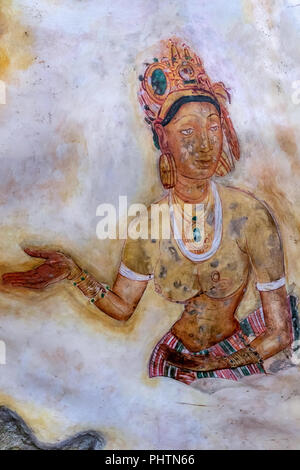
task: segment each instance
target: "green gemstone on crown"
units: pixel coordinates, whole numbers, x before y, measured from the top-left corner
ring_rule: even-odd
[[[193,216],[192,219],[194,221],[198,220],[197,219],[197,216]]]
[[[184,80],[184,84],[187,84],[185,85],[190,84],[196,83],[196,80],[194,79],[190,80]]]
[[[153,71],[153,72],[151,76],[151,85],[153,89],[155,94],[160,95],[164,95],[166,91],[167,87],[167,80],[165,75],[163,71],[159,68],[158,68]]]

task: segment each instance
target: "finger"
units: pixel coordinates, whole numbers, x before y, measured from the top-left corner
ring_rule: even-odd
[[[34,276],[38,275],[38,268],[35,269],[30,270],[23,272],[15,272],[5,273],[4,272],[3,277],[11,278],[14,277],[29,276],[27,277]]]
[[[171,351],[167,354],[166,361],[169,363],[176,366],[181,367],[191,368],[198,367],[203,362],[201,359],[199,360],[196,359],[187,354],[181,353],[179,353],[175,351]]]
[[[11,282],[11,281],[36,279],[40,278],[40,275],[38,273],[34,272],[26,272],[22,273],[18,272],[20,273],[7,273],[2,276],[3,281],[6,282]]]
[[[17,280],[6,283],[12,286],[22,286],[26,284],[26,285],[31,286],[37,285],[46,282],[43,280],[32,281],[24,280]]]
[[[23,283],[13,283],[12,286],[15,287],[27,288],[34,289],[40,289],[48,286],[47,285],[47,284],[43,282],[42,283],[30,284],[25,282]]]
[[[39,278],[34,280],[32,278],[31,280],[25,279],[12,280],[8,283],[5,284],[9,284],[13,286],[21,286],[25,285],[30,286],[40,285],[42,284],[47,285],[49,281],[43,278]]]
[[[24,252],[28,254],[29,256],[42,258],[47,259],[55,254],[55,252],[53,251],[51,251],[36,249],[26,248],[28,247],[24,248]]]
[[[42,276],[38,275],[34,275],[36,276],[9,276],[3,277],[3,280],[4,284],[19,282],[24,282],[33,283],[47,281],[47,279]]]
[[[13,273],[10,273],[2,275],[2,279],[3,283],[11,283],[13,281],[21,279],[22,277],[17,275]]]
[[[168,358],[167,357],[167,362],[172,365],[177,367],[184,368],[191,370],[201,370],[202,364],[198,364],[198,362],[190,360],[182,359],[184,360],[176,360]]]
[[[37,284],[43,284],[47,285],[58,281],[65,278],[63,276],[55,277],[53,274],[43,275],[36,274],[35,276],[26,277],[26,276],[10,278],[9,279],[4,281],[5,284],[9,284],[17,286],[18,285],[29,284],[27,285],[33,286]]]

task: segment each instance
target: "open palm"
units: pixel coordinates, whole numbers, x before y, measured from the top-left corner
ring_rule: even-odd
[[[40,289],[66,278],[69,276],[71,269],[71,263],[73,263],[72,259],[60,252],[54,251],[38,250],[27,248],[23,250],[29,255],[33,257],[42,258],[46,260],[43,264],[31,270],[24,272],[19,272],[7,273],[2,276],[3,284],[9,284],[16,287],[23,287],[35,289]]]

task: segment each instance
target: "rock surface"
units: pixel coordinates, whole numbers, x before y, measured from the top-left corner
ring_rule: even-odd
[[[33,432],[20,416],[6,407],[2,406],[0,408],[0,450],[101,450],[104,446],[104,439],[98,432],[90,431],[81,432],[67,439],[57,443],[52,444],[40,442],[35,436]]]

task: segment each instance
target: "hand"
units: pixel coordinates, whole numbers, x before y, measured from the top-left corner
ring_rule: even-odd
[[[226,362],[226,358],[220,357],[214,357],[210,355],[206,355],[196,356],[191,354],[181,353],[171,349],[167,344],[161,344],[158,352],[162,353],[165,360],[172,365],[185,369],[196,371],[207,371],[221,369],[228,367]]]
[[[68,277],[73,278],[82,271],[80,269],[71,258],[60,252],[26,248],[24,250],[29,256],[43,258],[46,260],[43,264],[33,269],[26,272],[19,272],[7,273],[2,276],[3,284],[9,284],[15,287],[23,287],[35,289],[40,289],[48,286],[49,285],[64,279]]]

